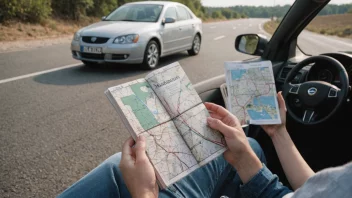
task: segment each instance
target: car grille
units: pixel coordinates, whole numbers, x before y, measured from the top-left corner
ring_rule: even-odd
[[[94,37],[87,36],[83,36],[82,39],[82,41],[86,43],[101,44],[106,43],[109,39],[110,38],[102,37],[95,37],[96,39],[93,43],[92,38]]]
[[[83,58],[91,59],[100,60],[104,60],[105,55],[104,54],[100,54],[84,53],[80,53],[80,56]]]

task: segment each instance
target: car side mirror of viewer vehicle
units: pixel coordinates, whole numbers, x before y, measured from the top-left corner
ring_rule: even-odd
[[[177,21],[173,18],[164,18],[162,22],[163,25],[169,23],[174,23]]]
[[[237,37],[235,41],[235,49],[240,52],[246,54],[259,56],[263,55],[265,48],[268,42],[267,38],[265,36],[257,34],[244,34],[237,36]]]

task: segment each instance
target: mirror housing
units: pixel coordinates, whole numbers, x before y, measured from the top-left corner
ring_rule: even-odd
[[[101,19],[103,22],[106,18],[106,16],[103,16]]]
[[[162,24],[164,25],[168,23],[174,23],[177,21],[173,18],[165,18],[162,20]]]
[[[246,54],[260,56],[264,55],[263,54],[265,49],[268,42],[266,36],[258,34],[244,34],[237,36],[237,37],[235,41],[235,49],[240,52]]]

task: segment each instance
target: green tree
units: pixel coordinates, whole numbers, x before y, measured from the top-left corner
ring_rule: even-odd
[[[221,8],[221,13],[226,19],[230,19],[233,18],[233,11],[227,8],[223,8],[222,10]]]
[[[93,6],[89,7],[87,10],[87,15],[92,16],[99,16],[97,17],[105,16],[118,7],[118,1],[116,0],[93,0]]]
[[[212,18],[217,19],[219,19],[224,18],[224,17],[221,12],[222,11],[218,10],[213,12],[212,13]]]
[[[51,15],[51,0],[30,0],[32,1],[24,0],[1,0],[0,3],[0,21],[15,19],[23,21],[33,22],[33,23],[42,21],[43,20]]]
[[[70,19],[79,20],[87,14],[87,10],[93,7],[94,3],[93,0],[73,0],[75,1],[69,0],[53,0],[52,3],[52,7],[55,15],[62,18]]]

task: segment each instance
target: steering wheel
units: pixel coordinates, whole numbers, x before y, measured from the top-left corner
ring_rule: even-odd
[[[347,98],[349,89],[349,80],[348,75],[343,65],[335,59],[327,56],[319,55],[321,56],[313,56],[306,59],[297,64],[288,74],[284,84],[283,93],[286,103],[287,110],[290,116],[296,121],[305,125],[313,125],[321,123],[327,120],[335,114]],[[323,81],[308,81],[298,84],[292,84],[292,81],[302,68],[312,63],[319,62],[324,61],[325,64],[329,64],[338,71],[341,86],[339,87]],[[319,115],[319,109],[325,109],[324,105],[328,105],[333,107],[329,113]],[[302,114],[299,116],[296,114]]]

